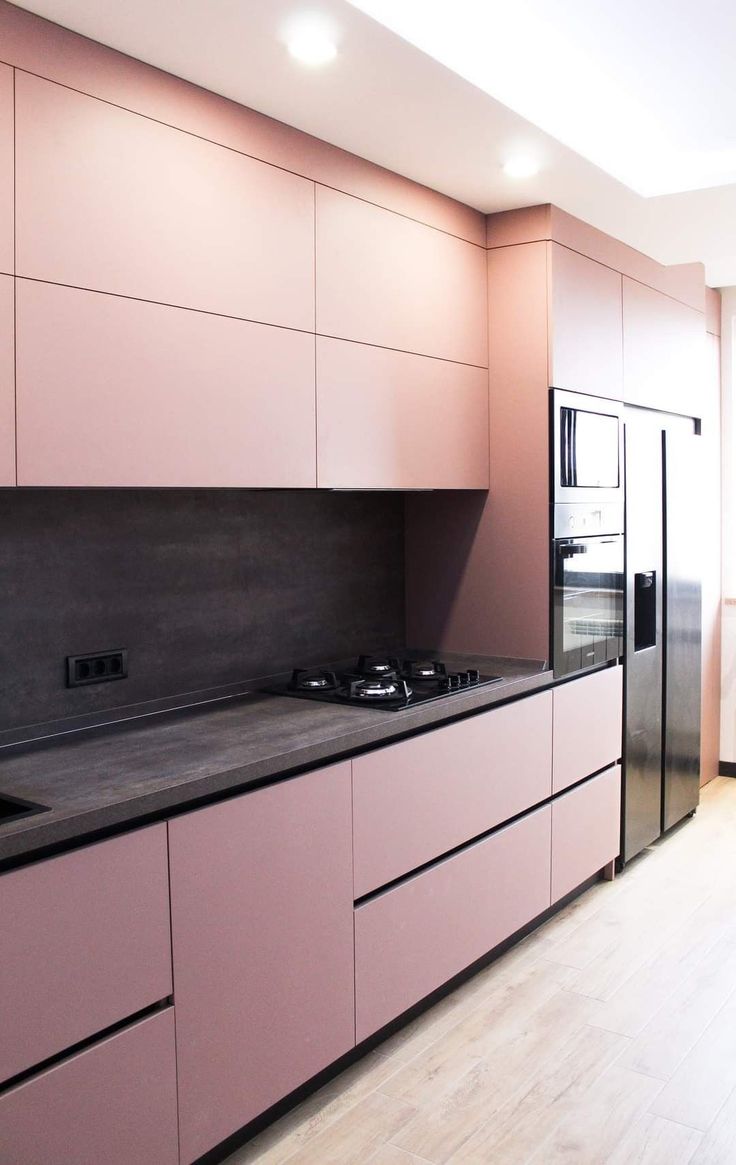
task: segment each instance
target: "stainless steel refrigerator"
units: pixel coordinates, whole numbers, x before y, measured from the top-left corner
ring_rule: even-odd
[[[700,441],[692,419],[627,406],[625,413],[626,516],[626,595],[624,677],[624,780],[621,860],[625,863],[688,814],[693,814],[699,798],[701,624],[699,531]]]

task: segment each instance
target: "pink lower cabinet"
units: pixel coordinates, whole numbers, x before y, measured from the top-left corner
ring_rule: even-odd
[[[182,1165],[191,1162],[350,1049],[355,1043],[350,764],[343,763],[258,790],[174,819],[169,824],[181,1152]]]
[[[547,805],[355,908],[356,977],[356,1033],[358,1042],[371,1035],[525,925],[550,905],[550,845],[551,811]]]
[[[622,748],[622,666],[616,665],[557,686],[553,692],[554,704],[553,757],[553,792],[558,792],[621,759]]]
[[[141,1020],[0,1094],[0,1160],[6,1165],[113,1165],[178,1165],[176,1078],[173,1009],[169,1008]]]
[[[619,765],[615,765],[554,801],[552,805],[552,872],[551,887],[552,901],[556,902],[617,857],[620,849],[621,809],[621,771]]]
[[[489,480],[489,398],[487,370],[423,356],[318,336],[316,354],[318,485],[323,488],[464,489],[488,489]]]
[[[0,1083],[166,997],[172,992],[166,825],[162,824],[143,829],[0,875],[0,933],[4,936],[0,972]]]
[[[541,802],[551,796],[552,692],[544,692],[353,759],[354,863],[355,895],[356,899],[434,859]]]
[[[23,486],[262,487],[307,487],[315,485],[314,337],[280,328],[28,280],[17,280],[17,369],[18,479]]]

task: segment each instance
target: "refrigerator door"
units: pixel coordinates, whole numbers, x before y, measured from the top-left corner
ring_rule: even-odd
[[[663,829],[668,829],[696,808],[699,800],[701,665],[701,597],[699,533],[701,527],[700,482],[702,478],[700,462],[700,438],[694,434],[691,420],[677,418],[668,421],[664,434],[665,505],[664,510],[666,588],[664,611],[664,682],[665,732],[663,799]]]
[[[625,412],[626,476],[626,627],[624,673],[624,713],[625,717],[622,849],[622,861],[626,862],[658,837],[661,831],[662,787],[663,630],[663,523],[662,519],[663,459],[662,419],[655,413],[628,407]]]

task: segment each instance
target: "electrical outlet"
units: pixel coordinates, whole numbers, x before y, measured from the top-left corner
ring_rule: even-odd
[[[71,687],[127,678],[127,650],[116,650],[67,657],[67,686]]]

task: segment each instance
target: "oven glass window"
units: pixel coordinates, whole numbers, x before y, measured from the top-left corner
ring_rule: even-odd
[[[623,540],[620,535],[609,538],[594,537],[575,540],[565,540],[557,542],[555,567],[556,651],[562,653],[557,662],[568,661],[561,671],[583,667],[617,657],[622,651],[623,623]]]
[[[563,487],[604,488],[617,488],[619,484],[619,417],[563,407],[561,411],[561,478],[560,483]]]

